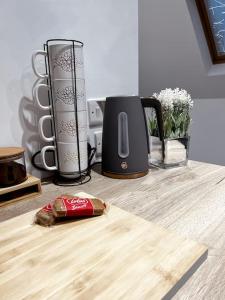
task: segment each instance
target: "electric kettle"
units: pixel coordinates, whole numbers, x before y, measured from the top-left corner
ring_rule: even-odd
[[[155,109],[157,120],[160,140],[162,141],[162,149],[163,147],[163,124],[161,107],[161,103],[155,98],[150,97],[146,98],[141,98],[137,96],[117,96],[115,97],[107,97],[105,105],[103,124],[102,151],[102,171],[103,175],[113,178],[119,178],[124,179],[141,177],[147,174],[149,169],[148,161],[149,145],[149,139],[146,118],[144,108],[150,107]]]

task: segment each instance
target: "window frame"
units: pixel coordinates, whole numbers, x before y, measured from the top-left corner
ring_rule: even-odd
[[[204,0],[195,0],[196,4],[199,14],[204,32],[207,42],[209,50],[213,64],[216,64],[225,63],[225,54],[223,55],[218,55],[218,54],[215,42],[214,37],[209,18],[206,5],[205,4]]]

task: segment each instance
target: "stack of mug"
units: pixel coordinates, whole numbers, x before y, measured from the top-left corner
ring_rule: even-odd
[[[37,104],[42,110],[49,110],[51,113],[40,118],[39,123],[39,133],[41,138],[46,142],[53,142],[53,145],[47,145],[41,149],[41,156],[43,164],[46,170],[52,171],[57,170],[60,176],[67,178],[77,178],[87,169],[88,165],[87,140],[87,118],[84,75],[83,56],[83,44],[80,42],[61,43],[47,44],[46,51],[36,51],[32,57],[32,64],[35,75],[42,79],[47,78],[48,84],[37,83],[33,90],[33,94]],[[47,74],[40,74],[37,69],[36,64],[36,57],[43,54],[46,58]],[[42,105],[39,96],[39,91],[43,88],[48,89],[51,101],[49,106]],[[54,133],[53,137],[46,137],[43,130],[46,119],[51,119]],[[48,166],[46,162],[46,151],[53,150],[55,154],[56,166]]]

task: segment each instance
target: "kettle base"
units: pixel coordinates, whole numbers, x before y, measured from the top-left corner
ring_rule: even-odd
[[[144,176],[148,174],[149,170],[146,170],[148,171],[134,173],[130,174],[124,174],[114,173],[103,171],[102,173],[104,176],[116,179],[136,179]]]

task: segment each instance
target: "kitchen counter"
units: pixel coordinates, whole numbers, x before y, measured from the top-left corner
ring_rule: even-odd
[[[207,245],[209,249],[208,258],[205,262],[178,292],[173,299],[225,299],[225,205],[225,167],[197,162],[190,161],[188,168],[180,168],[165,170],[151,169],[147,176],[133,180],[117,180],[101,176],[98,169],[92,172],[92,180],[88,183],[84,185],[76,187],[59,187],[52,184],[43,185],[43,194],[36,198],[29,200],[19,202],[12,206],[7,206],[0,209],[0,220],[2,221],[14,216],[18,215],[39,207],[46,203],[55,196],[63,192],[71,192],[75,193],[82,191],[95,195],[123,209],[133,213],[147,220],[176,232],[181,236],[187,237],[196,241]]]

